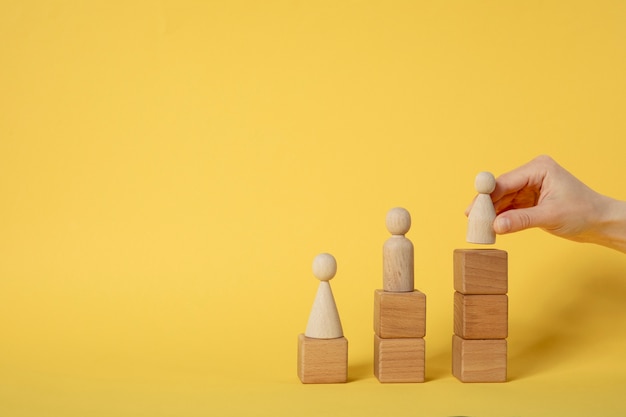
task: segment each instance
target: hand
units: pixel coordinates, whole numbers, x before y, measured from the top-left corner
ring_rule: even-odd
[[[626,252],[626,203],[609,198],[594,191],[579,180],[548,156],[539,156],[526,164],[497,178],[496,187],[491,196],[497,215],[494,225],[495,232],[499,234],[511,233],[533,227],[539,227],[557,236],[576,241],[597,243]]]

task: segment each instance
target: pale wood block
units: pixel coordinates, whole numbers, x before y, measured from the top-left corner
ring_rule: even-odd
[[[410,292],[414,290],[414,248],[412,242],[404,236],[409,231],[411,224],[410,214],[405,208],[397,207],[392,209],[387,213],[386,220],[386,224],[388,231],[393,235],[386,240],[383,246],[383,287],[385,291],[398,292]]]
[[[391,382],[424,382],[425,378],[425,340],[421,338],[385,339],[375,335],[374,358],[374,372],[379,381],[384,383]]]
[[[505,339],[491,340],[466,340],[454,334],[452,346],[452,371],[454,376],[462,382],[505,382],[507,379],[507,342]]]
[[[347,381],[348,359],[348,340],[344,337],[332,339],[317,339],[306,337],[303,333],[298,336],[298,359],[297,369],[298,375],[302,383],[344,383]]]
[[[374,301],[374,330],[377,335],[382,338],[423,338],[425,335],[426,323],[426,298],[425,294],[417,290],[410,292],[387,292],[379,289],[375,290]]]
[[[454,330],[455,334],[465,339],[502,339],[508,336],[508,295],[465,295],[455,291],[454,300]]]
[[[506,251],[495,249],[456,249],[453,256],[454,272],[454,289],[459,292],[465,294],[506,294],[508,290],[508,255]]]

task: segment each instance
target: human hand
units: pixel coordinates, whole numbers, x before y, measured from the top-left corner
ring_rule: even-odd
[[[526,164],[497,178],[495,189],[491,196],[497,216],[494,222],[494,231],[499,234],[511,233],[534,227],[538,227],[557,236],[580,242],[593,242],[625,251],[626,229],[624,222],[626,215],[626,204],[602,195],[587,186],[548,156],[539,156]]]

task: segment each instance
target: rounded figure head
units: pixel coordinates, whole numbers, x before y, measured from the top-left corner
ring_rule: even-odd
[[[475,188],[478,193],[483,194],[490,194],[494,191],[496,184],[495,178],[493,174],[489,172],[481,172],[476,175],[475,181]]]
[[[335,258],[331,255],[327,253],[318,254],[314,259],[312,267],[314,276],[321,281],[328,281],[332,279],[335,275],[337,270],[337,264]]]
[[[409,230],[411,226],[411,217],[409,212],[405,209],[400,207],[396,207],[391,209],[387,214],[386,219],[386,226],[389,232],[393,235],[405,235]]]

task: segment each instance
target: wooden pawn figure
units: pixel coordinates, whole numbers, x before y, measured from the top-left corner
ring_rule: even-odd
[[[496,184],[495,177],[489,172],[480,172],[475,179],[475,190],[479,193],[475,200],[468,217],[468,224],[466,240],[471,243],[486,244],[494,244],[496,239],[495,232],[493,228],[493,224],[496,217],[496,213],[490,195],[494,191]]]
[[[343,331],[337,308],[329,282],[335,275],[337,270],[337,264],[335,259],[331,254],[323,253],[315,257],[313,264],[313,273],[316,278],[320,280],[318,289],[309,318],[305,333],[306,337],[318,339],[328,339],[339,338],[343,336]]]
[[[412,242],[404,236],[409,230],[411,226],[411,219],[410,214],[405,208],[397,207],[392,209],[387,213],[386,220],[386,226],[392,236],[386,240],[383,246],[383,290],[389,292],[409,292],[414,291],[414,248]]]

